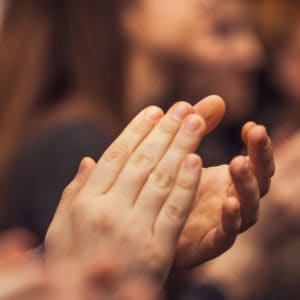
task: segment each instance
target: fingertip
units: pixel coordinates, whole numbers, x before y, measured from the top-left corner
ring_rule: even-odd
[[[248,138],[249,142],[250,142],[261,147],[266,147],[269,145],[270,141],[270,139],[268,135],[266,127],[262,125],[256,125],[255,127],[250,130],[248,134]]]
[[[184,120],[183,125],[183,129],[184,129],[190,133],[194,133],[197,132],[201,134],[202,136],[205,132],[206,128],[206,123],[202,116],[195,114],[189,114]]]
[[[86,171],[95,167],[96,163],[91,157],[85,157],[81,160],[78,170],[78,174],[82,174],[86,172]]]
[[[161,118],[164,114],[163,110],[159,107],[155,105],[152,105],[145,108],[143,112],[146,118],[151,121],[157,121],[161,119]]]
[[[224,117],[226,108],[224,100],[219,96],[215,95],[211,95],[203,99],[196,104],[194,106],[195,113],[202,116],[205,121],[207,125],[206,130],[206,134],[213,130],[221,121]]]
[[[191,153],[187,155],[183,163],[184,168],[189,171],[201,172],[203,163],[202,164],[202,160],[199,155],[198,155],[194,153]]]
[[[210,95],[206,97],[201,101],[205,102],[203,101],[209,102],[215,105],[216,107],[217,105],[219,109],[224,112],[224,115],[226,110],[226,105],[224,100],[221,96],[213,94],[214,95]]]
[[[244,143],[245,144],[247,144],[248,139],[248,135],[251,130],[256,126],[258,125],[254,122],[252,121],[248,121],[250,122],[245,123],[242,129],[241,136]]]
[[[240,156],[235,157],[230,163],[229,167],[231,175],[235,177],[236,177],[246,172],[248,172],[249,168],[249,162],[247,157],[243,156],[240,155]]]

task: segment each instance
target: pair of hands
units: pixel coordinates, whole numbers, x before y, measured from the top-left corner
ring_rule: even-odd
[[[258,216],[259,199],[267,192],[274,170],[273,157],[269,138],[264,127],[248,122],[242,130],[243,139],[247,146],[249,156],[235,158],[230,164],[203,169],[200,157],[193,153],[200,143],[202,138],[217,126],[224,114],[224,103],[219,97],[211,96],[199,102],[193,107],[187,103],[176,103],[165,115],[156,107],[150,107],[139,113],[107,150],[97,163],[87,157],[82,161],[77,175],[65,190],[45,240],[46,256],[49,263],[60,261],[84,265],[108,254],[116,253],[122,263],[120,278],[121,283],[129,277],[147,277],[162,286],[172,266],[185,267],[195,266],[222,253],[230,247],[239,233],[255,223]]]

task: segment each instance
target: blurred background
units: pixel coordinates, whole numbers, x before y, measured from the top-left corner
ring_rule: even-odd
[[[0,228],[25,227],[34,233],[41,243],[53,215],[63,189],[73,176],[82,157],[87,155],[97,159],[126,123],[145,105],[156,104],[166,108],[178,99],[195,102],[210,94],[217,94],[223,97],[227,105],[227,113],[221,125],[205,139],[199,150],[205,166],[227,163],[236,155],[245,151],[240,136],[241,125],[250,119],[265,125],[272,136],[277,169],[270,192],[262,202],[260,221],[254,228],[240,237],[234,247],[222,256],[192,271],[180,274],[170,281],[170,299],[222,299],[245,300],[280,299],[299,300],[300,256],[300,130],[300,1],[294,0],[44,0],[0,0],[0,189],[1,193],[0,212]]]

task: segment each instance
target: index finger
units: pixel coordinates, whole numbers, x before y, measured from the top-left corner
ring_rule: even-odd
[[[206,124],[205,135],[206,135],[210,132],[220,123],[224,116],[225,112],[225,105],[224,100],[220,97],[216,95],[212,95],[203,99],[196,104],[194,106],[194,112],[199,115],[204,119]]]

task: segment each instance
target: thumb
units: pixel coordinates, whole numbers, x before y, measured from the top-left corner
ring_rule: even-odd
[[[72,201],[77,195],[80,191],[82,189],[93,170],[96,165],[95,161],[91,158],[90,157],[86,157],[84,158],[83,158],[79,166],[77,173],[71,182],[67,185],[62,194],[58,209],[56,210],[58,211],[63,208],[69,205]]]

